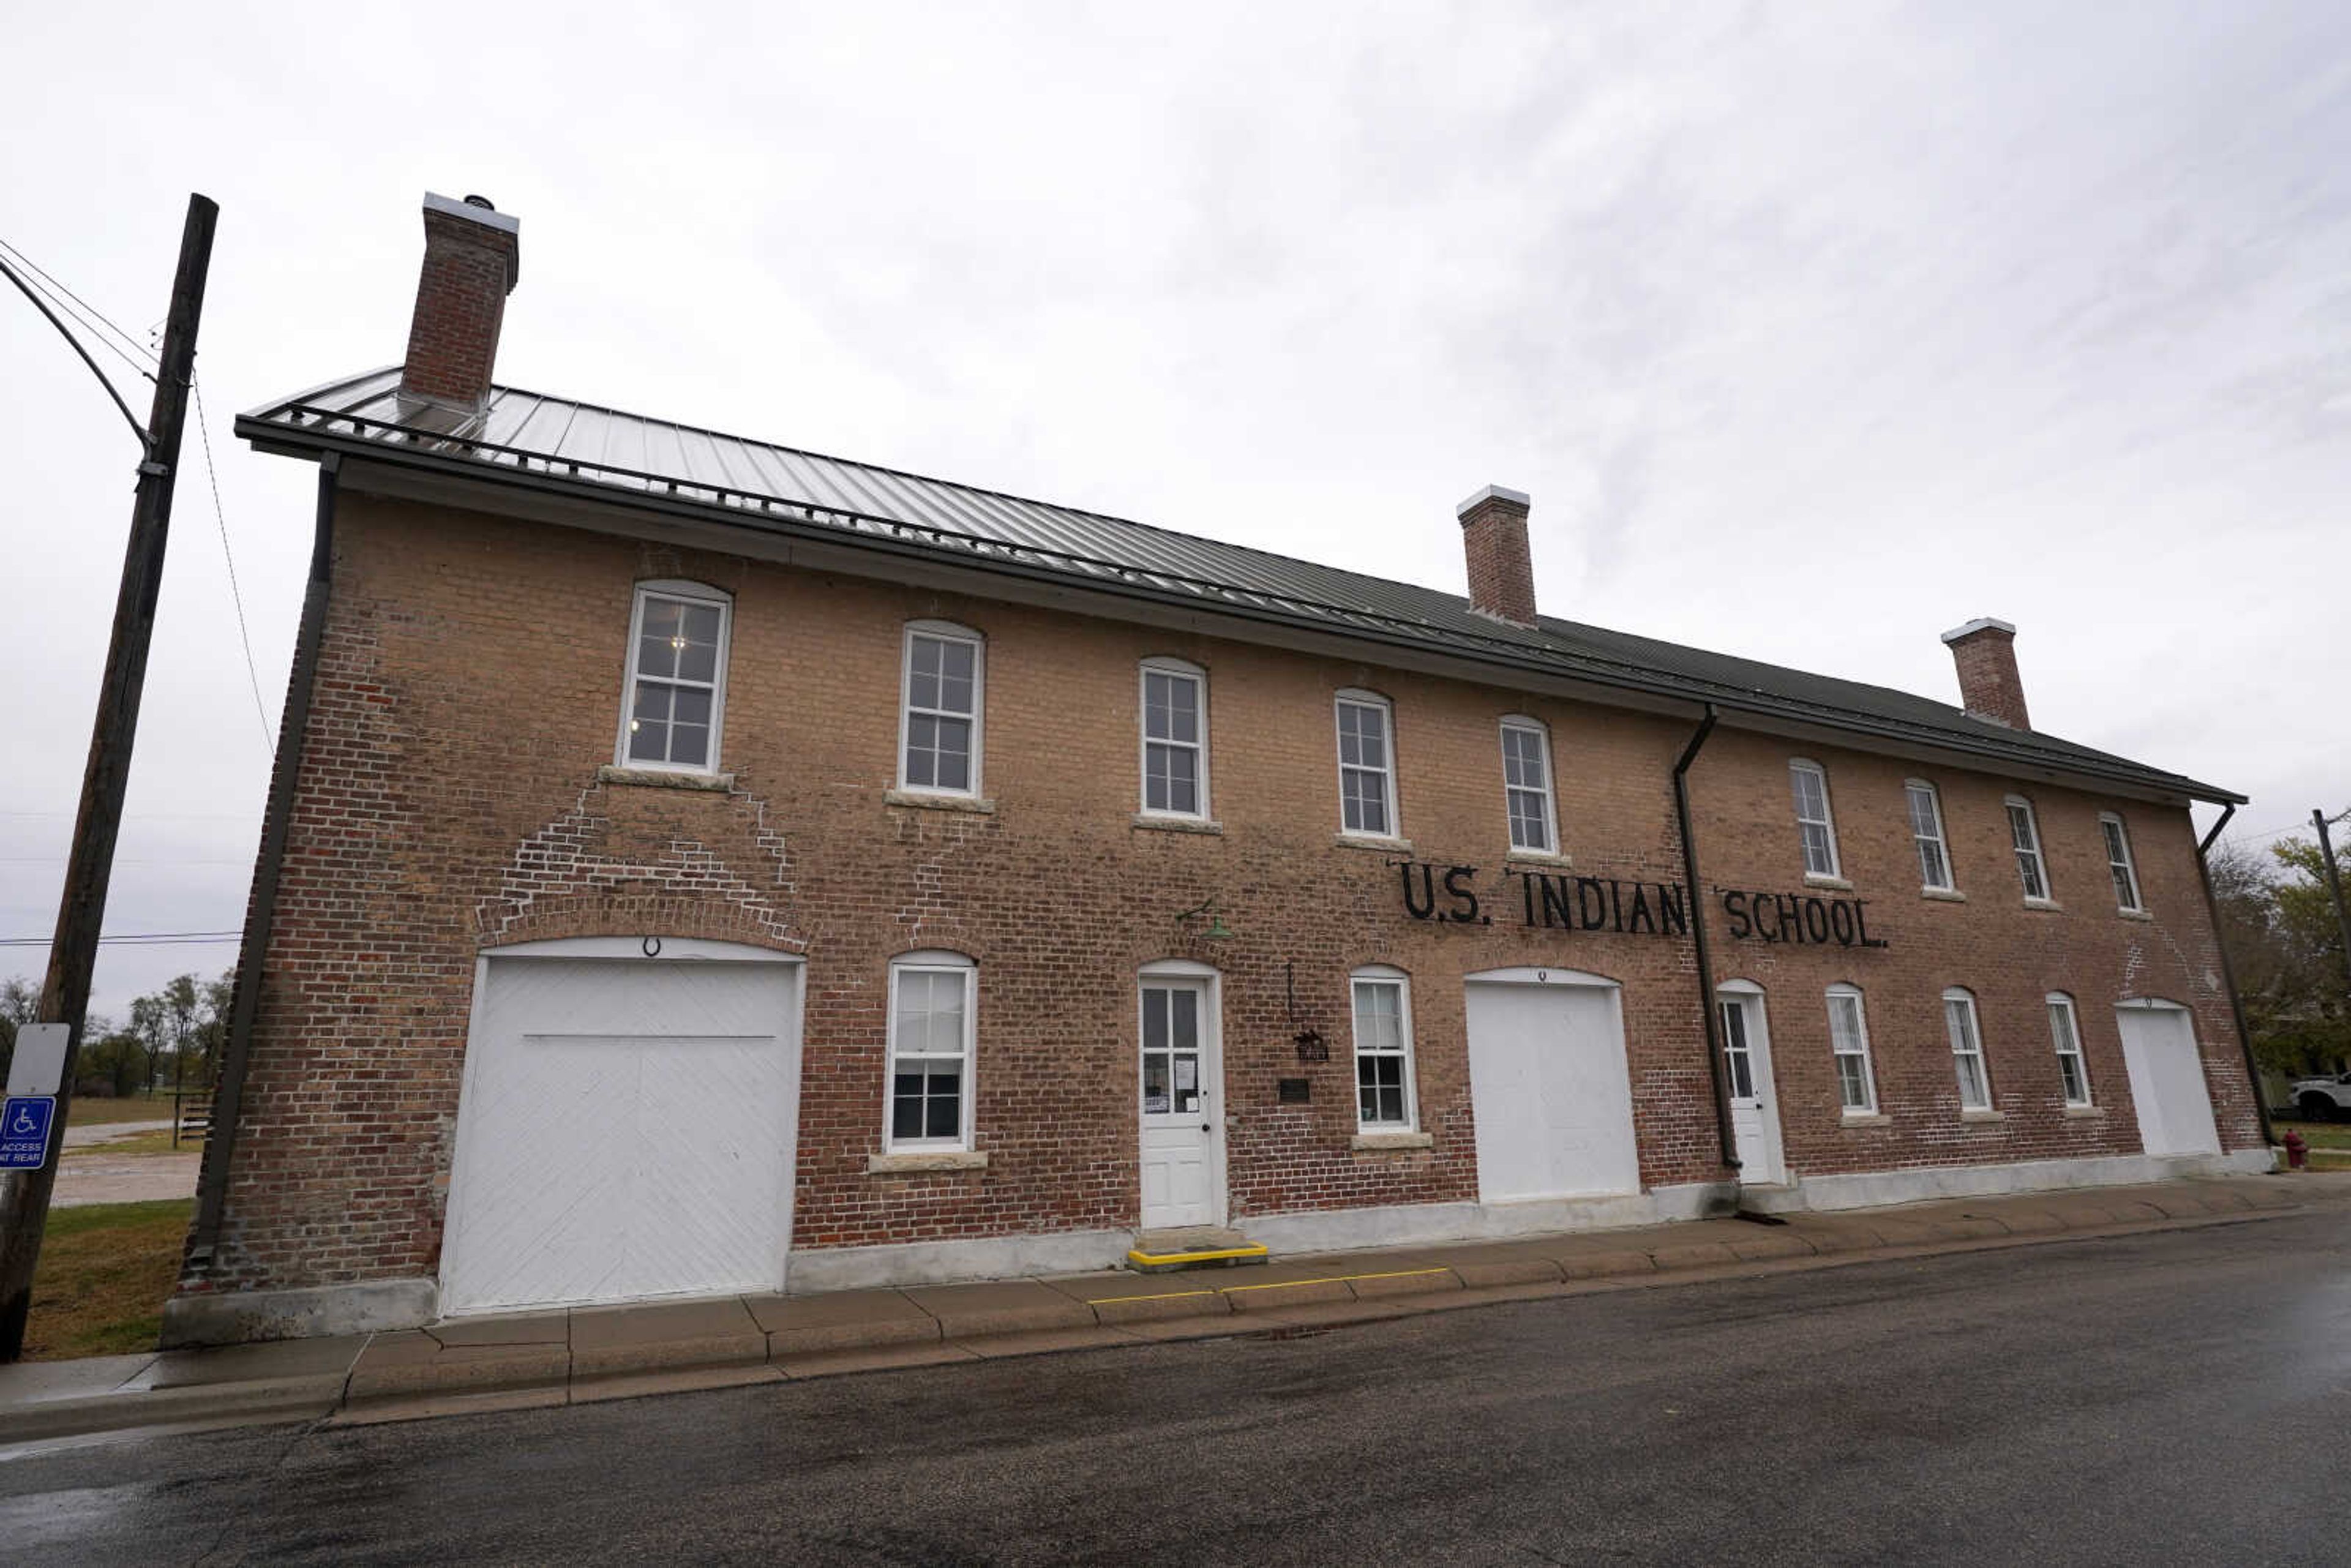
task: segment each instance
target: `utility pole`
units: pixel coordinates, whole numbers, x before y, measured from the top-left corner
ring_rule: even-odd
[[[66,1070],[57,1089],[47,1159],[39,1168],[0,1176],[0,1364],[15,1363],[21,1355],[38,1256],[67,1121],[125,794],[163,565],[173,486],[192,379],[198,328],[218,208],[202,194],[190,195],[153,396],[108,656],[102,677],[71,852],[37,1021],[69,1025]]]
[[[2312,818],[2316,832],[2325,882],[2331,896],[2342,939],[2346,984],[2346,998],[2351,998],[2351,913],[2347,913],[2341,878],[2329,832],[2329,821],[2321,809],[2314,809]]]

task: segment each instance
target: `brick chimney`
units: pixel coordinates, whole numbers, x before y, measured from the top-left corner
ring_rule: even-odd
[[[1963,708],[1971,716],[2021,730],[2032,728],[2013,650],[2014,625],[1996,619],[1980,617],[1941,635],[1955,658]]]
[[[486,198],[469,194],[462,202],[427,192],[422,210],[426,241],[401,386],[404,396],[472,414],[481,413],[489,395],[506,300],[518,278],[518,219],[497,213]]]
[[[1457,506],[1457,516],[1462,527],[1470,601],[1474,611],[1517,626],[1531,628],[1538,624],[1527,522],[1531,507],[1528,495],[1491,484]]]

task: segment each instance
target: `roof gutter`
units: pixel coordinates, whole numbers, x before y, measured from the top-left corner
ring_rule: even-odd
[[[2251,1036],[2230,958],[2216,895],[2209,871],[2208,853],[2237,810],[2232,801],[2196,848],[2199,879],[2242,1057],[2265,1145],[2274,1145],[2275,1136],[2257,1064],[2252,1051]]]
[[[251,898],[242,939],[229,1026],[201,1170],[198,1209],[183,1260],[183,1286],[213,1276],[225,1211],[229,1176],[236,1146],[253,1034],[305,744],[331,582],[334,516],[341,457],[329,451],[322,456],[318,481],[313,550],[298,629]]]
[[[1691,923],[1709,1083],[1713,1093],[1721,1162],[1734,1172],[1743,1172],[1737,1150],[1731,1118],[1703,894],[1687,784],[1687,771],[1718,724],[1719,713],[1709,703],[1699,724],[1672,769],[1675,805],[1691,907]]]
[[[418,444],[476,446],[463,437],[413,434],[402,444],[290,426],[252,413],[237,418],[235,433],[259,449],[300,456],[336,453],[396,466],[607,506],[688,517],[812,543],[850,546],[936,564],[948,554],[914,536],[965,547],[956,556],[970,570],[1331,634],[1426,652],[1437,639],[1447,656],[1497,668],[1523,671],[1824,727],[2147,789],[2161,790],[2212,804],[2243,803],[2245,798],[2187,778],[2138,768],[2109,768],[2081,758],[2057,758],[1991,737],[1974,738],[1877,721],[1850,710],[1758,696],[1709,684],[1654,678],[1634,666],[1585,655],[1544,657],[1541,650],[1497,636],[1472,643],[1451,632],[1416,635],[1384,628],[1415,623],[1342,604],[1319,606],[1346,619],[1337,623],[1280,609],[1283,594],[1202,583],[1238,597],[1214,597],[1153,585],[1181,580],[1176,574],[1097,561],[1045,547],[1016,545],[850,510],[738,492],[759,511],[690,493],[721,494],[710,485],[646,476],[643,491],[558,474],[564,460],[541,458],[547,468],[451,455]],[[1060,556],[1102,569],[1102,577],[1031,564],[1021,557]],[[767,509],[771,504],[888,531],[870,532]],[[352,423],[356,416],[307,409],[318,420]]]

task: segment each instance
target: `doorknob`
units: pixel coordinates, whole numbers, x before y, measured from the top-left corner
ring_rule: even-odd
[[[1202,1129],[1204,1133],[1213,1133],[1213,1124],[1205,1121],[1202,1124]]]

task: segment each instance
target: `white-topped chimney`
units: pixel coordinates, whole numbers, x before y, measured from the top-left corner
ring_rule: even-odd
[[[425,246],[400,390],[409,397],[468,413],[478,413],[486,406],[491,387],[506,300],[518,277],[518,219],[497,213],[486,198],[470,195],[460,201],[427,192],[423,201]]]
[[[2016,628],[2005,621],[1980,617],[1942,634],[1941,640],[1952,649],[1964,709],[1970,715],[2021,730],[2032,728],[2012,645]]]
[[[1473,610],[1514,625],[1531,628],[1538,623],[1528,529],[1531,501],[1526,494],[1490,484],[1456,507],[1462,529],[1470,600]]]

